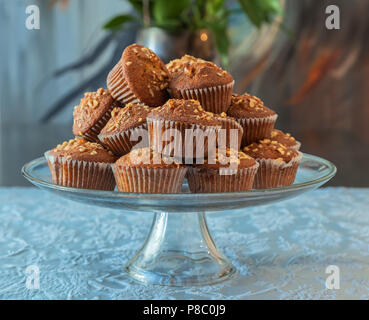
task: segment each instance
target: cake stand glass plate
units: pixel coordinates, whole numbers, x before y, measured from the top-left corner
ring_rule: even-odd
[[[206,220],[206,213],[226,210],[231,214],[231,210],[266,204],[291,198],[305,192],[319,187],[331,179],[336,174],[336,167],[330,162],[319,157],[307,154],[303,155],[294,184],[290,186],[268,189],[228,193],[196,194],[190,193],[186,181],[183,185],[181,194],[144,194],[80,189],[60,186],[52,183],[49,169],[45,158],[38,158],[24,165],[22,172],[25,178],[38,187],[55,193],[63,197],[88,204],[119,209],[123,211],[146,212],[154,213],[152,227],[146,240],[142,247],[126,266],[126,272],[134,279],[144,283],[177,286],[207,285],[223,281],[230,278],[237,272],[232,264],[223,254],[219,252],[210,234]]]

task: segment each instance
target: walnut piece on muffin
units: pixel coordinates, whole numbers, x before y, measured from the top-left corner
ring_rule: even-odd
[[[276,113],[271,109],[265,106],[263,102],[260,98],[251,95],[247,93],[241,95],[233,93],[231,100],[231,105],[227,112],[227,115],[236,118],[262,118],[275,115]]]
[[[176,121],[184,123],[191,124],[205,125],[215,127],[220,127],[221,125],[217,115],[211,113],[204,110],[199,101],[191,99],[192,100],[178,99],[169,99],[163,106],[153,109],[147,117],[151,119],[165,120]]]
[[[270,138],[277,141],[286,146],[293,149],[298,150],[300,149],[301,145],[301,143],[294,138],[290,133],[284,133],[283,131],[276,129],[274,129],[271,133],[271,134]]]
[[[173,60],[166,65],[170,75],[170,86],[172,90],[197,89],[227,84],[233,82],[233,78],[231,74],[221,68],[212,62],[208,61],[188,55],[186,55],[181,58]]]

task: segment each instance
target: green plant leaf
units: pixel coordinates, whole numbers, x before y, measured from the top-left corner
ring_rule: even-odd
[[[191,0],[157,0],[152,3],[153,7],[152,12],[154,21],[156,25],[160,26],[164,26],[169,24],[172,25],[174,21],[177,21],[177,26],[181,24],[181,16],[184,11],[191,6]]]
[[[105,29],[116,30],[122,28],[125,23],[135,20],[135,17],[131,15],[126,14],[124,15],[119,15],[113,18],[109,21],[102,27]]]
[[[205,6],[206,16],[209,18],[216,16],[219,11],[223,11],[225,8],[225,4],[226,0],[208,0],[207,2],[206,0]]]
[[[141,0],[125,0],[127,1],[131,4],[134,9],[141,14],[143,13],[143,1]]]
[[[263,23],[270,23],[274,15],[281,12],[281,8],[278,0],[238,0],[243,10],[250,20],[256,27],[260,28]]]

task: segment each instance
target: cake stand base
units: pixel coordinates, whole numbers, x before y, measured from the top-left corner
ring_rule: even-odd
[[[148,284],[154,284],[174,286],[188,286],[212,284],[227,280],[234,274],[236,270],[232,264],[217,249],[209,232],[206,220],[205,213],[164,213],[160,212],[155,214],[150,232],[143,246],[139,251],[129,262],[126,267],[129,276],[138,281]]]

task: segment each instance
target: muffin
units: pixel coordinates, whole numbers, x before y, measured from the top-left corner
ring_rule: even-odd
[[[298,141],[293,137],[292,137],[290,133],[285,133],[280,130],[276,129],[274,129],[271,133],[271,134],[270,138],[277,141],[282,144],[290,148],[297,150],[299,150],[301,146],[301,143]]]
[[[74,120],[73,125],[73,134],[93,142],[97,142],[98,140],[97,136],[110,118],[111,112],[115,107],[120,107],[119,103],[115,101],[108,91],[101,88],[94,92],[86,92],[81,100],[79,105],[74,108],[73,116]]]
[[[259,164],[259,168],[255,177],[254,186],[255,189],[262,189],[273,188],[290,185],[294,182],[299,164],[302,158],[302,154],[296,150],[289,148],[275,140],[268,139],[264,139],[256,143],[253,143],[243,148],[243,152],[255,159]]]
[[[180,193],[183,180],[187,171],[187,167],[164,158],[150,148],[138,148],[131,151],[131,152],[121,157],[113,166],[113,170],[118,190],[122,192],[147,193]]]
[[[110,119],[106,125],[100,133],[98,137],[101,143],[108,149],[118,156],[121,156],[127,153],[129,153],[134,146],[139,143],[141,147],[149,147],[146,118],[152,109],[147,106],[130,103],[123,108],[116,108],[112,111]]]
[[[203,164],[195,164],[188,169],[187,178],[190,191],[194,193],[210,193],[233,192],[237,192],[251,190],[254,180],[255,175],[258,169],[259,165],[254,159],[242,152],[226,148],[221,151],[217,148],[215,161],[210,161],[210,159],[206,159]]]
[[[217,133],[221,126],[220,121],[212,114],[207,113],[197,100],[190,100],[170,99],[162,106],[151,111],[147,117],[148,128],[151,146],[155,151],[167,156],[174,156],[178,159],[182,159],[187,163],[192,163],[194,158],[203,158],[207,156],[209,144],[215,151]]]
[[[107,78],[107,86],[114,98],[124,104],[133,103],[143,104],[152,107],[160,106],[168,99],[168,95],[167,91],[169,76],[168,72],[164,64],[156,54],[146,47],[136,44],[132,44],[125,49],[120,60],[110,72]]]
[[[232,94],[231,105],[227,112],[227,115],[233,117],[240,123],[243,128],[242,146],[245,146],[262,139],[269,138],[274,127],[274,125],[277,119],[277,114],[272,110],[265,106],[262,101],[258,98],[245,93],[244,95]]]
[[[243,130],[242,126],[233,118],[228,116],[224,112],[219,115],[215,115],[219,120],[221,123],[221,129],[224,129],[225,137],[225,141],[220,139],[220,137],[222,133],[222,131],[218,132],[218,135],[217,146],[224,147],[224,142],[225,142],[225,146],[232,149],[239,150],[241,146],[243,134]]]
[[[57,147],[45,153],[45,157],[48,163],[51,173],[53,183],[64,186],[78,188],[114,191],[115,183],[111,165],[116,159],[111,152],[106,150],[99,144],[90,142],[81,138],[76,138],[58,145]]]
[[[198,100],[204,109],[211,112],[220,114],[221,113],[227,111],[230,104],[234,81],[231,75],[213,63],[187,55],[185,55],[180,59],[172,60],[167,66],[170,76],[170,82],[169,86],[171,96],[175,98],[192,99]]]

